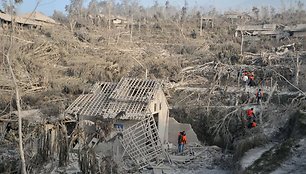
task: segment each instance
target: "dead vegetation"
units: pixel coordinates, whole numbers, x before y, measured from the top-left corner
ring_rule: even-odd
[[[306,85],[302,83],[305,78],[305,38],[284,38],[278,42],[268,37],[263,39],[259,42],[249,42],[244,45],[244,55],[240,54],[240,40],[234,37],[235,26],[230,25],[227,19],[216,13],[215,28],[205,28],[199,37],[199,15],[186,16],[189,20],[179,14],[171,16],[164,15],[156,8],[151,16],[141,15],[134,21],[138,21],[138,25],[129,24],[122,28],[118,28],[97,17],[90,20],[85,14],[67,18],[63,15],[59,18],[63,25],[54,27],[46,27],[39,30],[17,30],[11,38],[9,30],[4,30],[0,36],[1,48],[0,52],[5,58],[6,52],[9,48],[13,54],[12,64],[20,91],[22,109],[34,109],[39,108],[45,115],[60,118],[61,114],[79,94],[86,93],[91,85],[98,81],[105,81],[116,82],[124,76],[144,78],[147,71],[149,79],[164,79],[165,91],[172,107],[170,114],[182,122],[187,122],[193,125],[200,140],[209,145],[217,145],[232,152],[237,160],[248,150],[265,143],[272,135],[261,130],[269,125],[285,124],[272,114],[273,110],[278,110],[277,116],[284,118],[293,110],[301,108],[305,99]],[[37,155],[26,154],[29,165],[28,170],[33,171],[40,167],[37,162],[47,162],[56,158],[59,166],[65,166],[69,163],[68,152],[72,147],[72,141],[66,139],[67,131],[61,122],[54,122],[44,121],[32,130],[38,135]],[[245,124],[243,120],[245,109],[255,102],[254,89],[249,89],[250,94],[245,90],[237,74],[244,66],[254,70],[257,82],[263,77],[266,81],[264,103],[258,109],[263,120],[263,124],[258,128],[250,131],[245,129]],[[17,109],[18,101],[14,99],[14,86],[7,62],[3,58],[0,62],[0,115],[10,115],[11,111]],[[90,171],[89,173],[116,171],[118,166],[111,164],[115,161],[110,156],[99,158],[91,148],[85,148],[78,156],[81,171]],[[306,16],[303,12],[290,13],[286,11],[278,15],[269,18],[270,22],[278,21],[283,18],[298,19],[293,15]],[[295,23],[291,20],[281,20],[285,24]],[[254,20],[249,23],[259,23],[265,20]],[[14,45],[10,47],[9,39],[13,39]],[[279,108],[284,106],[288,109],[283,112]],[[191,35],[193,29],[197,35]],[[299,23],[306,19],[301,17]],[[24,140],[26,145],[30,138]],[[109,9],[109,5],[102,8]],[[29,126],[24,124],[25,130]],[[78,135],[78,131],[72,135]],[[31,135],[26,132],[27,137]],[[9,140],[14,142],[15,138]],[[91,166],[100,166],[95,168]]]

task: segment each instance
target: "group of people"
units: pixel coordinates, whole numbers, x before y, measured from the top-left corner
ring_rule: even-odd
[[[256,81],[255,83],[255,78],[254,71],[247,70],[245,69],[241,69],[238,76],[241,76],[242,80],[245,84],[245,86],[257,86]],[[260,104],[260,102],[263,96],[263,92],[262,89],[259,88],[256,92],[256,98],[257,104]],[[258,85],[263,86],[264,84],[265,83],[263,78],[260,78],[258,82]]]
[[[245,84],[245,86],[249,86],[254,87],[252,86],[257,86],[256,81],[255,83],[254,71],[245,69],[241,69],[239,73],[239,76],[241,76],[242,80]],[[253,128],[257,126],[256,120],[256,116],[254,112],[254,108],[249,108],[246,113],[247,117],[247,127],[249,128]],[[256,103],[259,104],[260,104],[261,101],[263,96],[263,92],[261,88],[259,88],[256,92],[255,97],[256,95]],[[260,78],[258,82],[258,85],[263,86],[264,84],[264,79],[262,78]]]
[[[256,86],[254,74],[254,72],[252,71],[243,70],[242,75],[242,79],[245,83],[245,85],[252,86]]]

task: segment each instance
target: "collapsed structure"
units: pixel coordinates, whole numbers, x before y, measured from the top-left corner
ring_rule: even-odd
[[[120,140],[125,153],[141,168],[153,163],[159,163],[161,155],[165,155],[162,145],[168,142],[168,135],[169,113],[168,104],[165,96],[162,90],[161,83],[155,80],[151,80],[128,78],[123,78],[117,83],[113,83],[107,82],[95,84],[92,90],[87,94],[80,95],[66,110],[66,114],[70,119],[79,120],[89,120],[93,121],[102,120],[113,120],[110,136],[112,137],[116,134],[120,134]],[[120,154],[118,146],[116,154]]]
[[[51,26],[57,24],[53,19],[39,12],[35,12],[26,14],[22,16],[17,16],[8,14],[1,11],[0,12],[0,29],[1,27],[4,29],[8,28],[11,23],[14,22],[18,28],[25,28],[23,27],[32,28],[39,28],[43,26]]]
[[[306,35],[306,24],[302,24],[290,25],[286,26],[281,24],[264,24],[262,25],[241,25],[236,28],[236,38],[240,32],[242,35],[255,36],[269,36],[274,37],[278,39],[289,36],[296,37],[305,37]]]

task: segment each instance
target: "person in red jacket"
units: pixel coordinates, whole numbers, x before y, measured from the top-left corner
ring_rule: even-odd
[[[247,110],[247,116],[248,124],[247,125],[250,125],[253,121],[253,119],[254,121],[256,117],[254,113],[254,109],[252,108],[251,108]],[[251,126],[247,126],[249,127]]]
[[[254,110],[255,109],[251,108],[247,110],[247,114],[248,118],[250,118],[255,117]]]

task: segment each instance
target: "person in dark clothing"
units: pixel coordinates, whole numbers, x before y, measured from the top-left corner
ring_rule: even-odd
[[[254,81],[254,76],[252,73],[249,77],[249,81],[248,85],[251,86],[256,86],[255,79]]]
[[[262,89],[258,89],[257,94],[256,92],[257,104],[260,104],[261,99],[263,95],[262,91],[260,90]]]
[[[179,132],[178,137],[178,150],[179,154],[181,152],[183,151],[181,151],[182,147],[181,143],[183,135],[183,132]]]
[[[191,33],[191,37],[194,39],[196,39],[197,34],[196,33],[194,29],[193,30]]]

